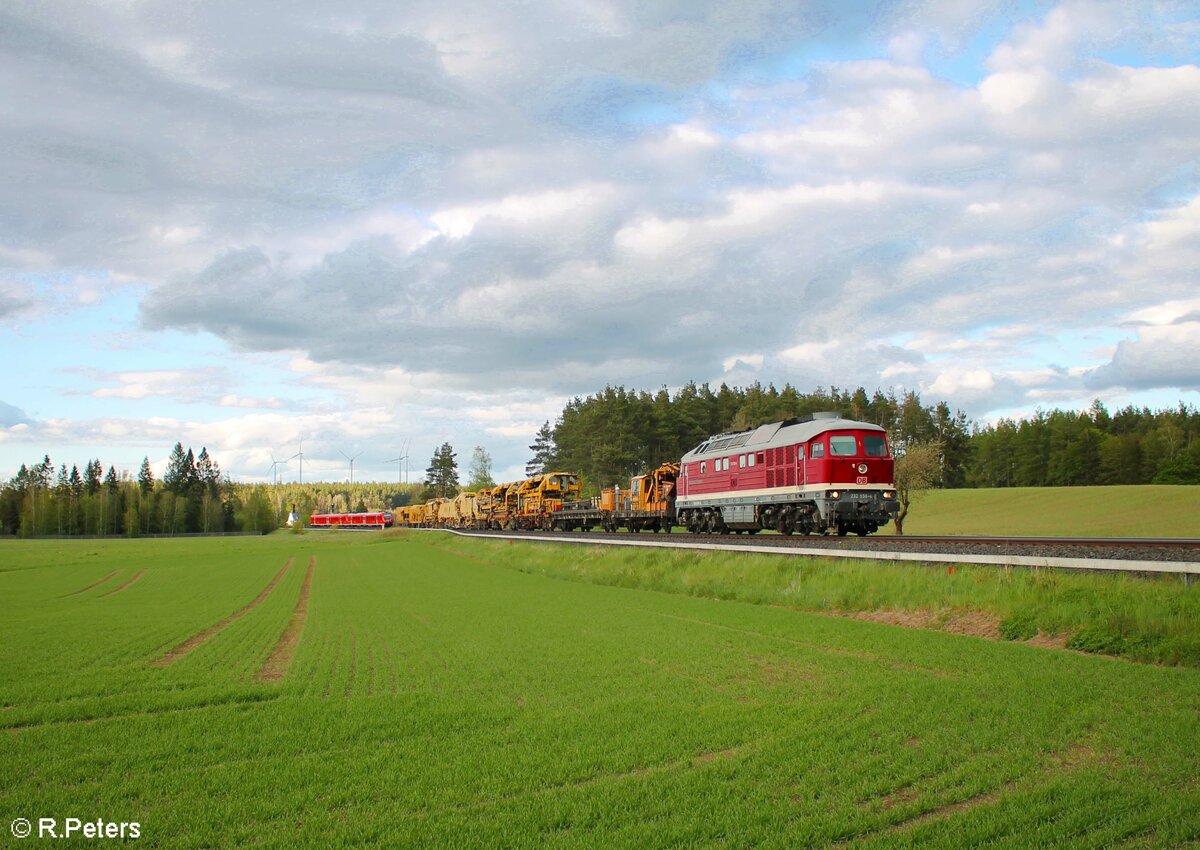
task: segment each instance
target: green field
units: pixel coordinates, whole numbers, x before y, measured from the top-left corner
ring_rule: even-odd
[[[1200,486],[1139,485],[1123,486],[969,489],[959,490],[931,490],[919,495],[905,521],[905,534],[1130,537],[1183,537],[1200,538]],[[895,528],[889,524],[881,533],[893,533]]]
[[[150,847],[1031,847],[1200,847],[1200,672],[800,612],[783,607],[557,579],[520,570],[522,545],[502,560],[493,547],[436,533],[334,534],[209,540],[0,542],[0,825],[6,846],[39,846],[7,836],[17,817],[139,822],[142,838],[127,843]],[[51,846],[95,846],[81,838]],[[578,550],[554,547],[565,561]]]

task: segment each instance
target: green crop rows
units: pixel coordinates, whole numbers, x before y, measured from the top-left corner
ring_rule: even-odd
[[[138,821],[145,847],[965,847],[1200,847],[1200,672],[824,616],[777,607],[574,581],[523,571],[487,551],[433,534],[332,534],[244,539],[0,544],[0,830],[4,847],[41,845],[7,835],[14,817]],[[269,658],[282,677],[259,681]],[[290,632],[295,654],[275,650]]]

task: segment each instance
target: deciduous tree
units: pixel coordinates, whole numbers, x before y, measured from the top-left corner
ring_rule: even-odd
[[[911,503],[941,479],[942,475],[941,463],[942,447],[938,442],[918,442],[908,444],[901,456],[896,459],[894,473],[898,499],[901,507],[895,521],[897,535],[903,535],[903,524],[908,515]]]

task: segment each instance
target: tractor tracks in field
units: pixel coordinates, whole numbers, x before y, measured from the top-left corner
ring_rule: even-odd
[[[121,571],[118,569],[111,572],[89,585],[76,591],[61,596],[58,598],[67,598],[84,593],[101,585],[108,581],[118,574]]]
[[[875,663],[885,667],[906,672],[914,672],[938,678],[956,678],[957,674],[951,671],[920,666],[876,653],[824,645],[770,632],[754,630],[651,609],[633,608],[635,610],[669,619],[716,629],[785,643],[828,655],[850,657]]]
[[[309,563],[292,616],[266,660],[255,676],[255,682],[279,682],[287,673],[295,654],[307,620],[310,587],[317,560],[315,554],[310,556]]]
[[[25,731],[62,726],[72,726],[96,724],[111,721],[152,718],[168,715],[174,715],[228,707],[237,707],[262,704],[274,700],[278,696],[251,696],[232,699],[211,699],[180,705],[166,706],[148,709],[134,709],[87,716],[65,717],[14,723],[10,725],[0,726],[0,730],[6,731],[13,734]]]
[[[1120,763],[1115,753],[1085,741],[1076,741],[1063,749],[1043,754],[1037,766],[1032,770],[991,787],[927,808],[921,808],[919,804],[928,791],[922,789],[920,781],[902,784],[885,793],[858,803],[860,810],[884,813],[894,810],[909,811],[899,819],[878,824],[852,835],[843,837],[830,846],[840,848],[869,838],[885,835],[898,838],[922,826],[980,808],[995,805],[1011,796],[1034,791],[1056,777],[1079,770],[1092,769],[1111,770]]]
[[[401,813],[402,817],[418,819],[480,811],[521,800],[533,800],[556,794],[591,788],[600,785],[655,777],[683,771],[699,771],[724,762],[735,761],[755,749],[761,742],[752,740],[721,749],[706,750],[695,754],[656,763],[638,766],[623,770],[602,772],[537,787],[469,800],[429,809],[416,809]]]
[[[172,664],[206,642],[227,627],[238,620],[263,603],[291,568],[294,559],[289,558],[280,570],[251,602],[209,627],[191,636],[149,663],[153,667],[164,667]]]
[[[102,598],[114,595],[123,591],[135,583],[142,578],[146,571],[144,569],[138,571],[130,578],[125,582],[114,589],[102,594],[97,598]]]

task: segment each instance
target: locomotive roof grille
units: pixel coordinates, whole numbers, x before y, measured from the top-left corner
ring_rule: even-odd
[[[717,438],[709,443],[705,450],[716,450],[739,447],[746,444],[749,439],[752,432],[744,432],[733,436]]]

